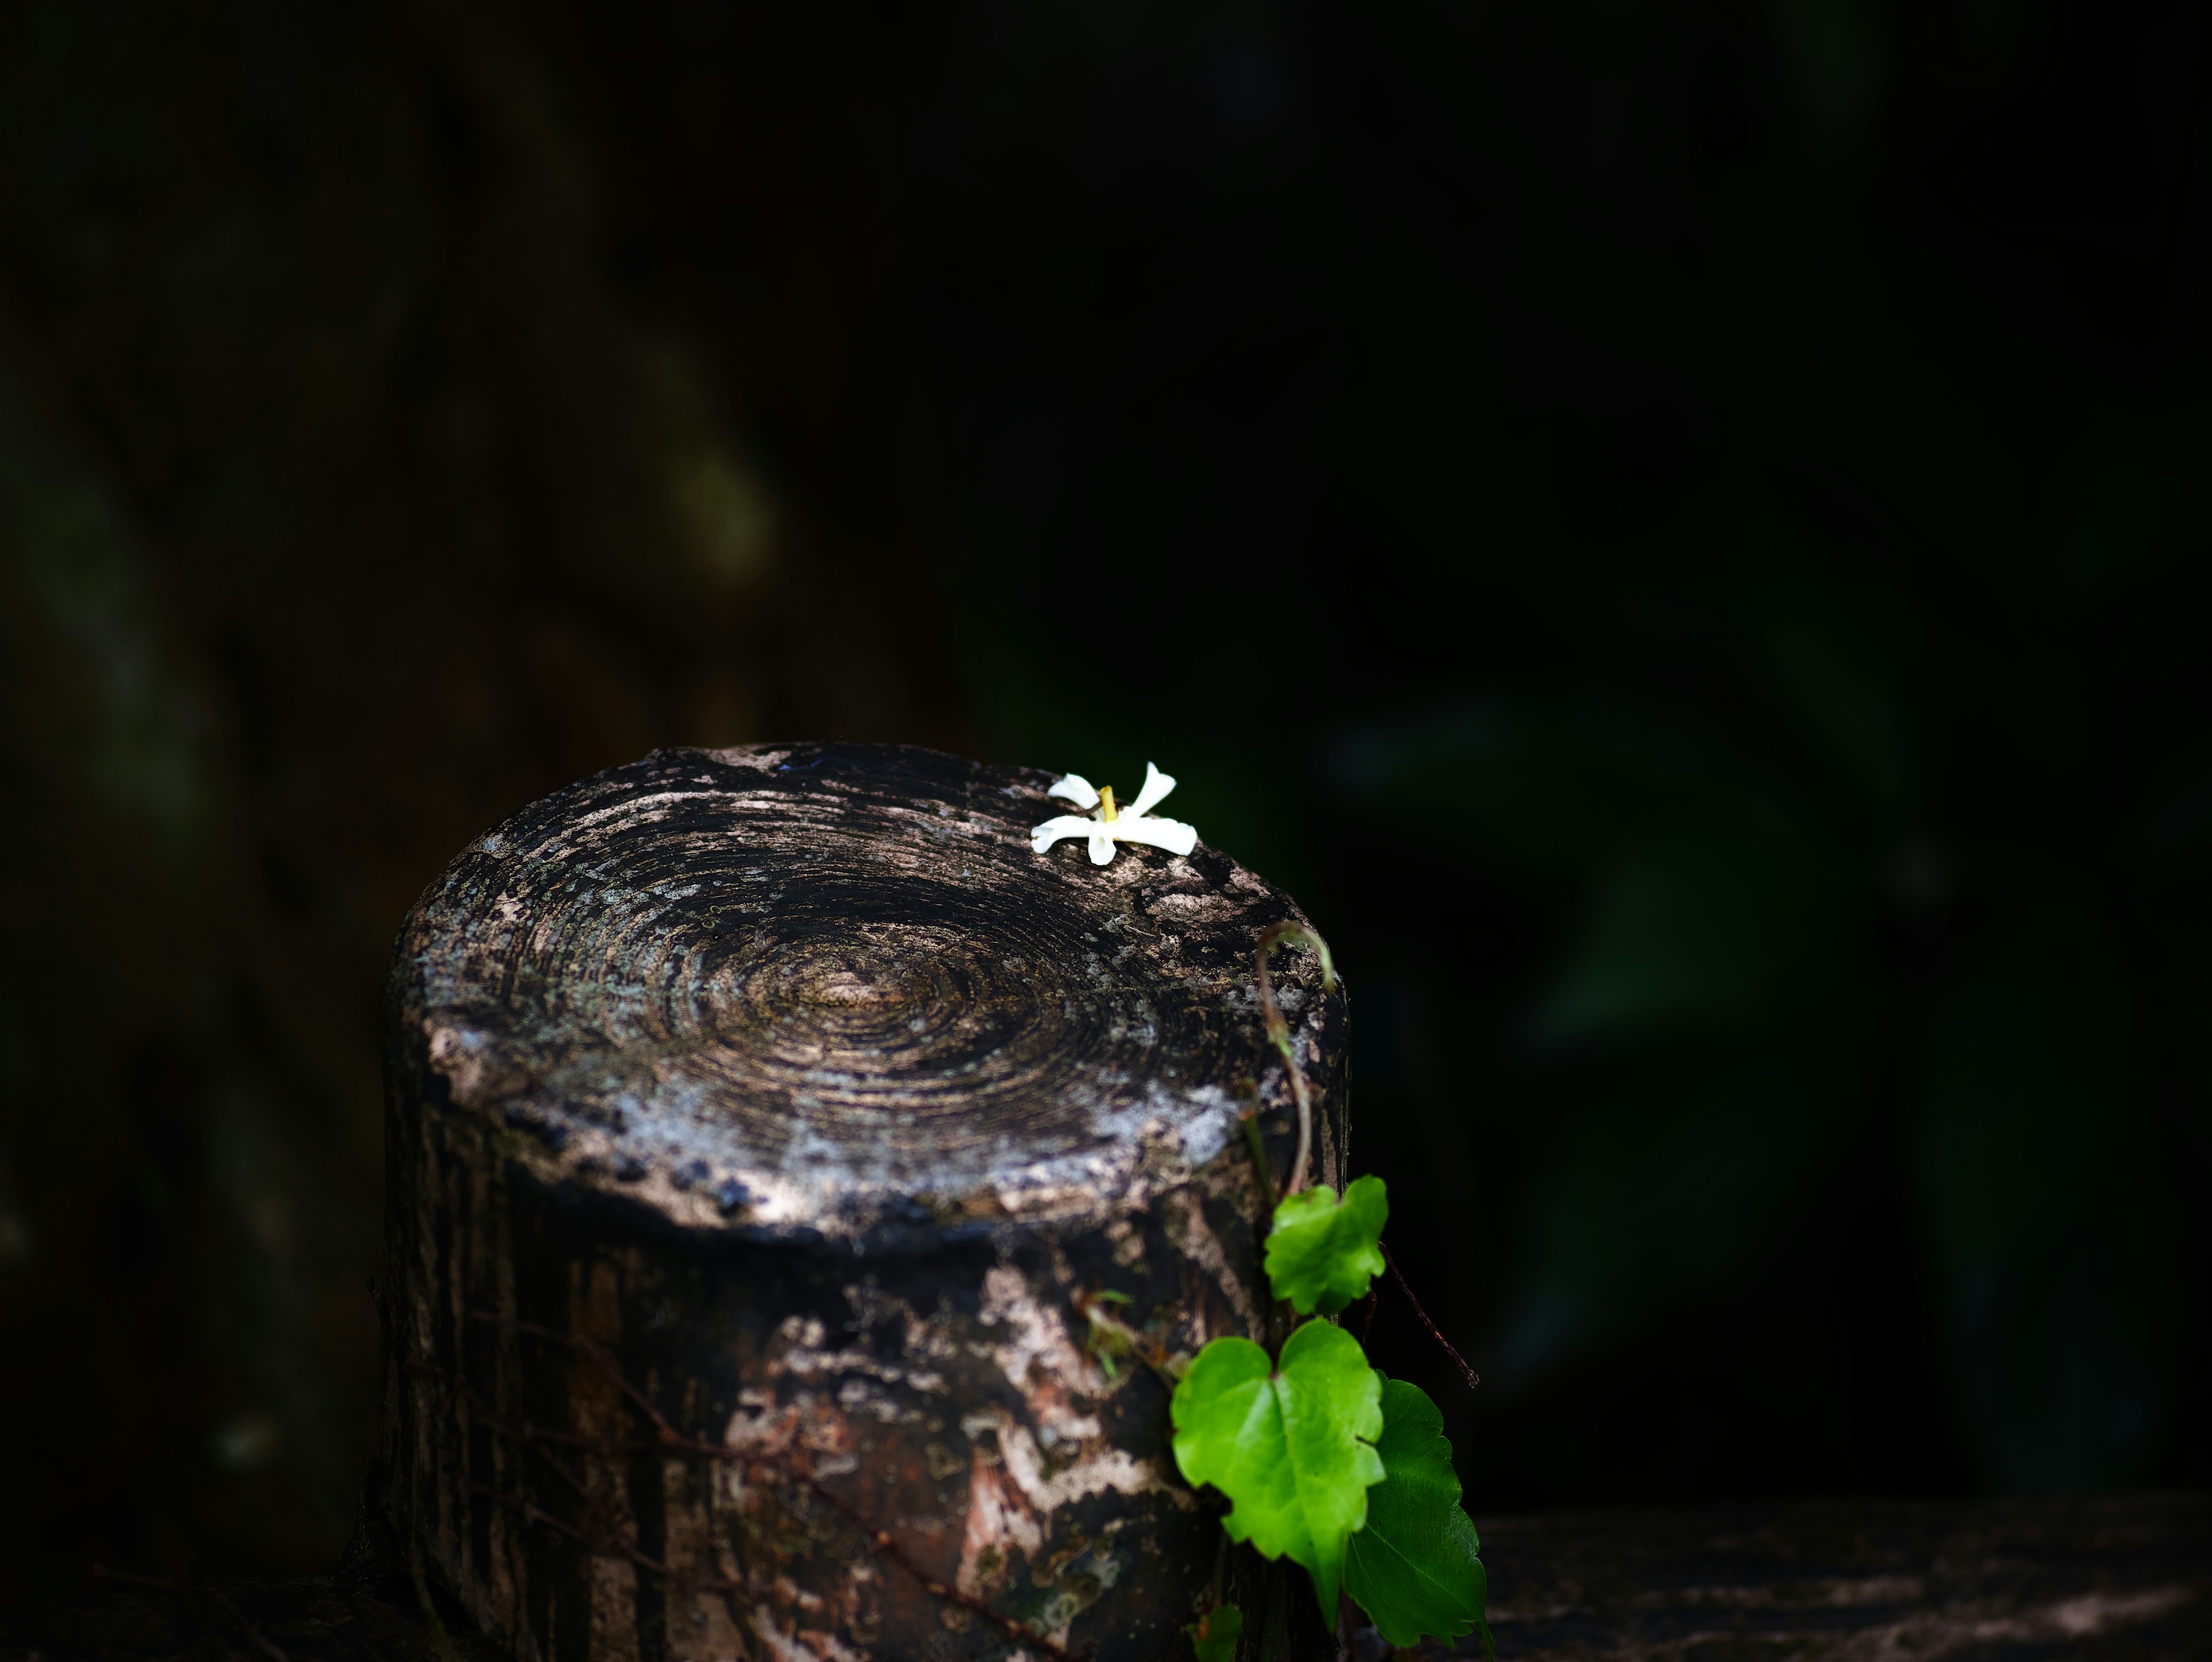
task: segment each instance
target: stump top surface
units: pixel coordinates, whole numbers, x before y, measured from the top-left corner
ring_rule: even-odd
[[[516,1133],[516,1150],[545,1175],[634,1195],[686,1223],[837,1236],[1109,1210],[1141,1202],[1221,1153],[1255,1091],[1274,1103],[1287,1087],[1258,1017],[1252,953],[1263,928],[1300,915],[1285,895],[1202,843],[1187,858],[1126,844],[1108,868],[1091,867],[1079,840],[1031,854],[1029,829],[1066,807],[1044,794],[1054,776],[902,746],[850,745],[665,751],[594,776],[524,809],[471,845],[425,893],[401,930],[392,990],[393,1064],[432,1082],[430,1112],[474,1113]],[[1313,1065],[1341,1050],[1342,996],[1321,994],[1310,954],[1277,957],[1279,995]]]

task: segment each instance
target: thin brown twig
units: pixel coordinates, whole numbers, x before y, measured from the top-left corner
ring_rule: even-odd
[[[1436,1341],[1463,1373],[1470,1390],[1480,1385],[1480,1375],[1449,1342],[1429,1317],[1407,1282],[1386,1244],[1377,1241],[1390,1272],[1420,1320]]]
[[[624,1541],[604,1537],[579,1528],[541,1507],[526,1497],[503,1491],[484,1483],[471,1482],[466,1490],[513,1508],[526,1524],[547,1526],[588,1548],[595,1555],[619,1558],[658,1574],[677,1585],[704,1591],[744,1594],[753,1590],[732,1578],[705,1576],[678,1569]]]
[[[829,1488],[803,1466],[791,1461],[785,1469],[866,1534],[877,1549],[914,1576],[932,1596],[955,1604],[993,1623],[1023,1645],[1035,1645],[1059,1662],[1074,1662],[1070,1653],[1049,1639],[952,1585],[943,1582],[907,1555],[888,1531],[872,1528],[868,1520],[856,1509]]]
[[[96,1563],[92,1566],[92,1574],[97,1579],[155,1588],[187,1598],[203,1595],[221,1606],[243,1629],[250,1643],[273,1662],[291,1662],[286,1653],[266,1637],[257,1626],[227,1595],[214,1588],[195,1587],[159,1578],[148,1577],[115,1571]]]
[[[598,1342],[522,1320],[505,1321],[490,1312],[477,1311],[472,1318],[562,1346],[588,1361],[649,1420],[656,1433],[655,1447],[704,1458],[769,1469],[801,1484],[860,1531],[872,1547],[915,1579],[929,1594],[987,1620],[1022,1644],[1035,1646],[1056,1662],[1075,1662],[1072,1653],[1042,1635],[937,1576],[907,1554],[895,1539],[832,1489],[793,1454],[763,1457],[684,1435],[620,1370]],[[617,1555],[678,1581],[693,1580],[623,1543],[605,1543]],[[591,1544],[591,1537],[525,1502],[538,1519]],[[699,1582],[710,1590],[742,1592],[750,1591],[720,1578]],[[540,1449],[538,1457],[574,1485],[577,1480]],[[519,1427],[508,1434],[533,1439],[538,1434]],[[488,1429],[501,1429],[490,1416],[483,1417]]]
[[[224,1593],[210,1588],[208,1594],[240,1623],[252,1645],[273,1662],[290,1662],[286,1653],[265,1636],[253,1622]]]
[[[1253,1239],[1261,1245],[1261,1268],[1264,1276],[1264,1243],[1271,1232],[1279,1201],[1267,1152],[1258,1124],[1259,1107],[1255,1107],[1240,1116],[1240,1123],[1253,1165],[1262,1208],[1255,1222]],[[1263,1335],[1270,1348],[1279,1342],[1284,1306],[1272,1300],[1264,1306]]]
[[[578,1449],[611,1458],[659,1452],[666,1451],[666,1446],[659,1438],[642,1440],[623,1440],[586,1437],[575,1434],[527,1426],[489,1411],[479,1403],[472,1405],[475,1422],[495,1432],[514,1437]]]
[[[1296,1154],[1285,1190],[1285,1195],[1299,1193],[1309,1184],[1312,1133],[1312,1110],[1309,1087],[1297,1058],[1287,1023],[1273,993],[1267,958],[1273,947],[1286,940],[1300,940],[1313,948],[1320,959],[1324,990],[1333,990],[1337,983],[1332,958],[1324,941],[1306,924],[1285,921],[1271,926],[1262,933],[1255,953],[1258,988],[1267,1035],[1285,1060],[1298,1115],[1299,1134]]]
[[[541,1436],[533,1428],[496,1415],[480,1415],[480,1422],[489,1428],[520,1440],[538,1460],[556,1475],[574,1493],[595,1525],[608,1530],[618,1537],[621,1527],[620,1519],[611,1515],[601,1498],[593,1495],[584,1480],[541,1446]]]

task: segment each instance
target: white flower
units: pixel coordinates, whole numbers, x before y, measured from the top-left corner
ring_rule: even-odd
[[[1048,793],[1096,813],[1056,817],[1034,828],[1030,837],[1033,852],[1042,854],[1063,837],[1087,837],[1093,864],[1103,867],[1112,860],[1116,841],[1146,843],[1182,856],[1191,853],[1198,837],[1193,826],[1179,821],[1152,816],[1147,811],[1171,792],[1176,782],[1148,762],[1146,784],[1127,809],[1117,811],[1111,787],[1095,788],[1082,776],[1067,775],[1049,786]]]

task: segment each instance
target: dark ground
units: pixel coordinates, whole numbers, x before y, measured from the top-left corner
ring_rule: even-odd
[[[2039,1658],[2093,1656],[2115,1662],[2179,1662],[2212,1651],[2212,1503],[2200,1496],[2029,1502],[1764,1505],[1656,1513],[1561,1513],[1481,1525],[1498,1657],[1515,1662],[1844,1662],[1901,1654],[1932,1662],[2032,1662]],[[182,1655],[203,1662],[446,1662],[408,1580],[342,1575],[310,1581],[201,1589],[111,1582],[69,1606],[0,1615],[0,1662],[108,1662]],[[489,1662],[456,1612],[447,1611],[445,1639],[460,1662]],[[1418,1654],[1481,1656],[1472,1641]]]

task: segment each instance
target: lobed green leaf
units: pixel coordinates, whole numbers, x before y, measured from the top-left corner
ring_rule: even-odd
[[[1383,1428],[1376,1446],[1387,1476],[1369,1495],[1365,1526],[1350,1538],[1345,1572],[1345,1586],[1393,1647],[1412,1647],[1425,1635],[1449,1640],[1484,1624],[1487,1574],[1480,1560],[1477,1531],[1460,1503],[1461,1490],[1438,1409],[1423,1391],[1407,1382],[1383,1378],[1381,1394]]]
[[[1325,1617],[1334,1620],[1347,1541],[1367,1519],[1367,1488],[1383,1480],[1384,1466],[1372,1442],[1382,1432],[1382,1381],[1351,1334],[1317,1320],[1296,1330],[1273,1368],[1262,1348],[1238,1336],[1216,1339],[1200,1351],[1171,1397],[1174,1456],[1186,1480],[1196,1486],[1212,1483],[1233,1502],[1222,1525],[1232,1540],[1249,1541],[1266,1557],[1288,1556],[1309,1569]]]
[[[1243,1629],[1241,1611],[1234,1604],[1220,1604],[1207,1611],[1196,1623],[1183,1629],[1193,1640],[1197,1662],[1233,1662]]]
[[[1265,1250],[1265,1265],[1275,1298],[1289,1300],[1299,1313],[1334,1314],[1366,1294],[1371,1279],[1386,1267],[1378,1243],[1389,1215],[1384,1180],[1371,1174],[1352,1182],[1340,1201],[1333,1189],[1324,1184],[1286,1197],[1278,1205]]]

